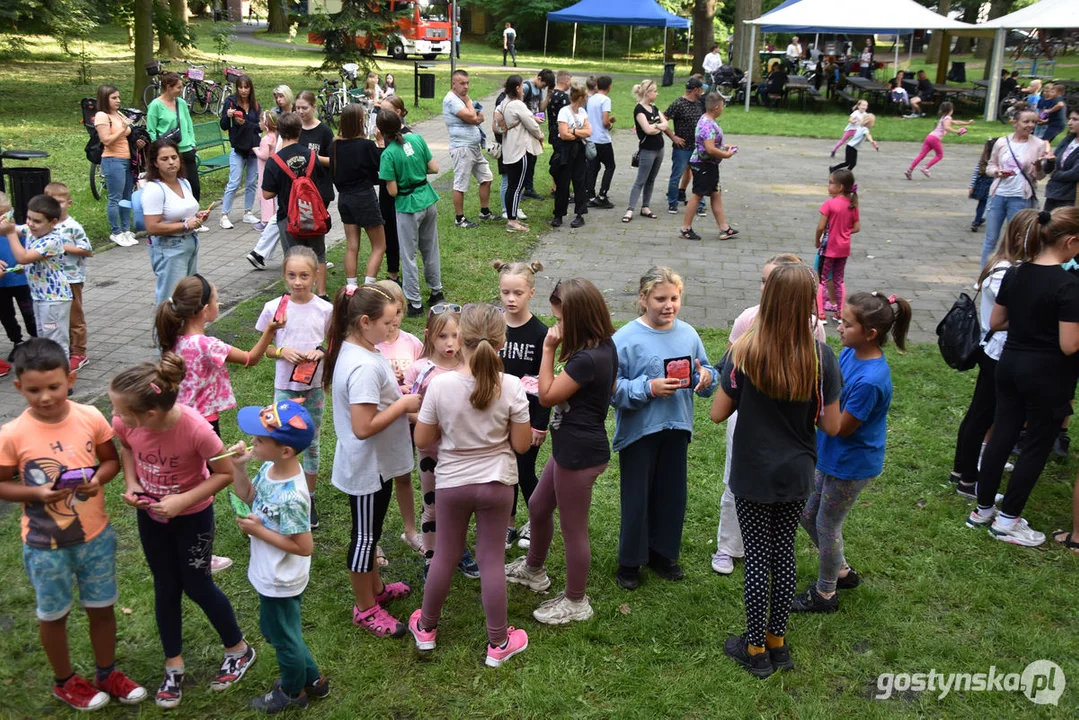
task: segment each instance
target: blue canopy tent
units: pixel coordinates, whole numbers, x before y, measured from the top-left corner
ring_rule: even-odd
[[[605,57],[605,27],[609,25],[630,26],[630,49],[632,45],[632,27],[637,26],[658,27],[680,29],[689,29],[690,25],[688,20],[668,12],[653,0],[622,0],[616,3],[609,0],[583,0],[562,10],[547,13],[547,22],[574,22],[574,35],[572,56],[575,56],[577,24],[598,24],[604,26],[603,56]],[[547,26],[545,26],[544,55],[546,55],[547,39]],[[666,57],[666,32],[664,38],[664,57]]]

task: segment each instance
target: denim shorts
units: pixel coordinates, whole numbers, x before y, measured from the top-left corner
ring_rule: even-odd
[[[36,615],[41,622],[59,620],[69,613],[74,603],[73,587],[77,584],[82,608],[103,608],[113,606],[119,598],[116,577],[116,535],[111,525],[107,525],[99,535],[88,542],[57,549],[34,548],[24,544],[23,556],[24,566],[35,591],[37,600]]]

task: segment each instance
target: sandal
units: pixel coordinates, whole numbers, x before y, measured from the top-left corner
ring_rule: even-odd
[[[729,236],[736,236],[740,232],[728,223],[728,228],[725,230],[721,229],[721,232],[726,234]]]
[[[376,554],[375,561],[376,567],[384,567],[389,565],[389,562],[381,546],[376,546]]]
[[[659,217],[655,213],[650,210],[647,213],[642,210],[640,214],[642,217],[646,217],[652,219],[656,219]]]
[[[628,223],[632,221],[633,217],[633,210],[627,210],[626,214],[622,217],[621,221],[624,223]]]
[[[1075,554],[1079,555],[1079,542],[1072,540],[1072,534],[1070,531],[1062,530],[1057,530],[1052,533],[1053,539]]]

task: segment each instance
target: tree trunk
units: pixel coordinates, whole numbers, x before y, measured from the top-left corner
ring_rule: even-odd
[[[284,33],[288,32],[288,27],[287,17],[282,0],[268,0],[268,33]]]
[[[1007,14],[1012,11],[1013,0],[992,0],[988,16],[988,19],[994,19]],[[975,57],[981,59],[989,59],[993,43],[992,39],[984,38],[979,41],[976,51]]]
[[[182,54],[180,46],[173,38],[162,33],[159,37],[159,48],[158,52],[160,56],[171,58],[179,58]],[[188,9],[187,0],[168,0],[169,11],[175,21],[186,26]]]
[[[954,52],[955,55],[970,54],[974,38],[967,36],[961,36],[957,39],[957,43]],[[965,9],[961,21],[971,24],[976,24],[979,7],[976,3],[970,3]]]
[[[133,33],[134,39],[134,87],[133,104],[141,102],[143,90],[149,84],[150,80],[145,71],[145,65],[153,60],[153,10],[154,0],[135,0],[134,5]]]
[[[744,25],[743,21],[755,19],[761,15],[762,0],[736,0],[734,20],[734,42],[731,64],[742,69],[755,81],[760,80],[760,64],[757,59],[749,57],[750,49],[750,37],[753,30],[751,26]],[[758,49],[762,43],[758,42]]]
[[[714,20],[716,0],[694,0],[692,15],[693,19],[693,44],[692,73],[698,73],[703,72],[703,59],[709,52],[715,43],[714,26]]]
[[[942,43],[944,32],[938,29],[933,31],[930,44],[926,56],[927,63],[936,62],[938,64],[941,56]],[[946,18],[950,11],[952,2],[949,0],[938,0],[937,13]]]

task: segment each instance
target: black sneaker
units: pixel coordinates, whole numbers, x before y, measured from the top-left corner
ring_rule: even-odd
[[[607,196],[598,196],[589,204],[593,207],[601,209],[612,209],[616,206],[611,202]]]
[[[677,200],[678,202],[687,203],[687,197],[686,190],[680,189],[678,192]]]
[[[707,209],[703,202],[699,205],[696,213],[698,217],[705,217],[707,214]]]
[[[585,225],[585,220],[582,215],[577,214],[574,218],[570,223],[570,228],[577,228],[581,227]]]
[[[455,221],[455,227],[465,229],[472,229],[478,227],[478,224],[474,222],[467,219],[465,216],[460,219]]]
[[[760,680],[765,679],[775,672],[769,652],[765,652],[754,655],[749,655],[747,644],[743,637],[731,635],[724,644],[724,653]]]
[[[549,220],[548,223],[552,228],[558,228],[562,226],[563,222],[562,217],[556,217]]]
[[[792,600],[791,607],[791,612],[829,613],[838,611],[838,598],[835,594],[830,598],[825,598],[818,593],[815,586],[811,586],[805,592],[795,595]]]
[[[265,260],[261,255],[254,251],[250,251],[245,257],[256,270],[266,270],[266,265]]]
[[[310,504],[309,520],[311,530],[319,528],[319,515],[316,508],[314,497],[311,497]]]
[[[12,363],[14,362],[14,356],[17,349],[23,342],[15,343],[7,357],[7,362]]]
[[[678,206],[677,202],[673,203],[669,203],[667,208],[668,213],[674,215],[678,213]]]
[[[290,708],[306,708],[308,704],[308,698],[305,692],[295,698],[291,698],[279,687],[274,687],[268,694],[254,698],[249,702],[248,707],[266,714],[276,714]]]
[[[851,567],[847,576],[845,577],[840,576],[837,580],[837,589],[853,589],[857,587],[861,584],[861,579],[857,572]]]
[[[639,567],[619,566],[616,576],[616,582],[622,588],[628,590],[636,590],[640,584],[640,576]]]
[[[965,483],[961,481],[956,484],[956,490],[957,494],[965,498],[973,500],[977,500],[976,483]]]
[[[684,228],[680,230],[679,234],[682,239],[693,240],[700,240],[701,236],[698,234],[691,228]]]
[[[1064,459],[1068,457],[1070,442],[1070,436],[1065,432],[1059,433],[1054,443],[1052,449],[1052,454],[1056,457]]]
[[[789,671],[793,671],[795,667],[791,657],[788,644],[784,643],[784,645],[774,648],[768,648],[767,653],[776,672],[781,669]]]
[[[492,221],[500,218],[494,214],[489,211],[485,213],[483,212],[480,213],[479,218],[482,221]]]
[[[652,552],[648,563],[648,567],[659,576],[669,581],[679,581],[684,579],[684,571],[678,563],[662,556],[656,553]]]
[[[505,549],[510,549],[518,537],[517,531],[515,527],[507,527],[506,531],[505,544]]]
[[[225,656],[221,666],[210,686],[211,690],[218,692],[224,691],[240,680],[245,673],[253,664],[256,658],[256,653],[253,646],[248,645],[247,649],[244,654],[238,657]]]
[[[428,300],[428,307],[432,307],[439,304],[444,303],[446,299],[442,290],[440,289],[432,292]]]
[[[329,680],[325,675],[321,675],[315,682],[305,685],[304,690],[309,699],[323,699],[329,696],[330,686]],[[275,690],[281,687],[281,681],[279,677],[273,681],[272,690]]]
[[[523,193],[522,197],[526,199],[533,200],[539,200],[541,201],[546,199],[545,197],[539,194],[534,190],[527,190]]]
[[[415,306],[410,303],[407,312],[407,317],[413,318],[422,317],[426,314],[422,306]]]
[[[473,558],[469,551],[465,549],[458,564],[458,568],[465,577],[471,579],[476,579],[480,578],[480,570],[478,565]]]

